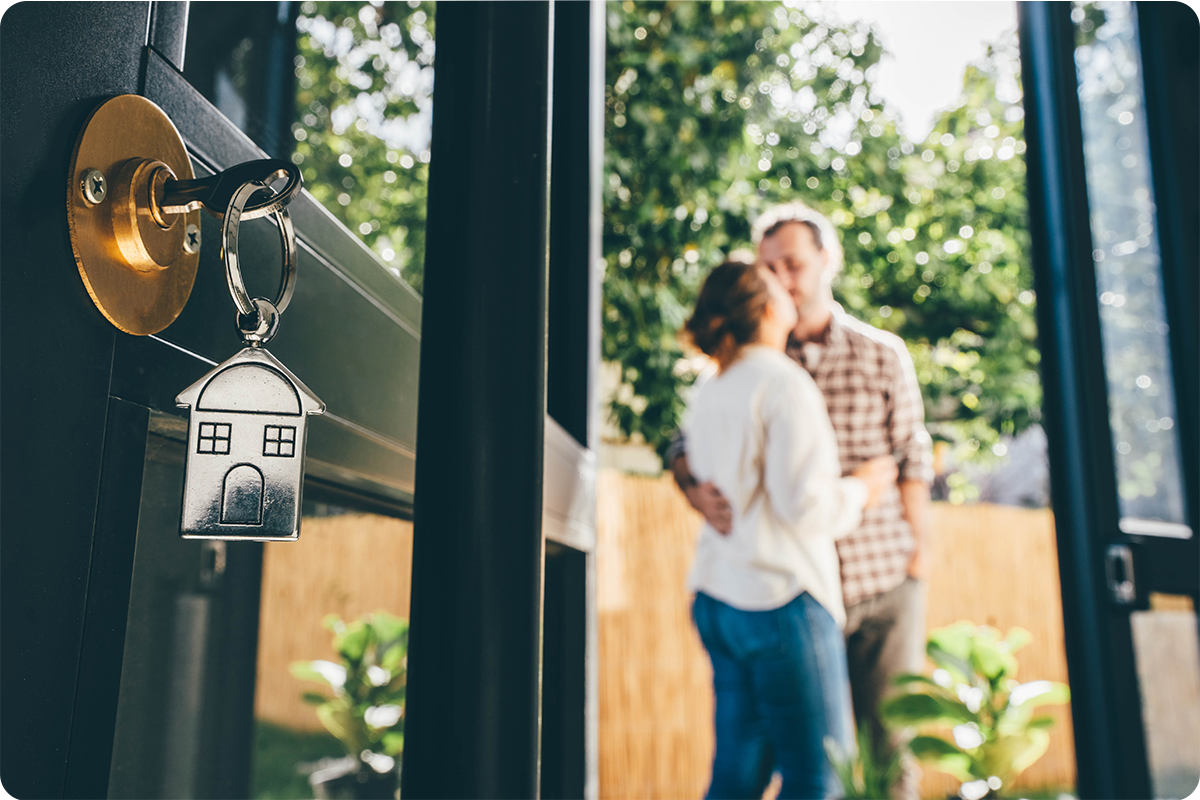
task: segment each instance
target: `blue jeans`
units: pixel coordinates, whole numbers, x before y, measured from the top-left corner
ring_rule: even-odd
[[[829,612],[805,592],[781,608],[765,611],[742,611],[700,592],[693,603],[693,617],[703,643],[711,658],[714,678],[716,747],[708,799],[760,798],[775,768],[783,775],[779,798],[822,798],[841,795],[840,786],[825,754],[824,740],[829,736],[846,752],[852,743],[849,680],[843,634]]]

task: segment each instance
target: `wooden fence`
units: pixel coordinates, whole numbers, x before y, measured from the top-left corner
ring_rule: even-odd
[[[706,788],[713,744],[711,670],[691,623],[684,583],[700,521],[667,478],[647,478],[602,469],[598,489],[597,593],[600,643],[600,788],[603,799],[700,798]],[[407,617],[411,566],[412,523],[371,515],[348,515],[306,518],[299,543],[268,545],[264,565],[255,716],[300,730],[320,729],[312,708],[299,702],[300,691],[315,686],[297,681],[287,672],[291,661],[332,657],[329,634],[320,623],[328,612],[350,618],[379,609]],[[991,506],[952,507],[939,504],[934,507],[927,623],[932,628],[965,619],[1002,629],[1018,624],[1033,633],[1033,643],[1020,652],[1021,677],[1067,681],[1053,523],[1050,512]],[[1070,710],[1057,708],[1050,751],[1022,777],[1021,786],[1063,788],[1075,785]],[[922,788],[926,797],[945,797],[957,787],[949,777],[928,771]]]
[[[293,661],[321,659],[336,660],[331,644],[332,634],[321,625],[324,617],[332,612],[346,621],[381,609],[407,619],[410,607],[412,522],[377,515],[346,514],[304,518],[300,540],[295,543],[277,543],[265,545],[255,703],[256,718],[299,730],[324,730],[312,707],[300,702],[301,691],[320,691],[320,685],[296,680],[288,670]]]
[[[650,478],[602,470],[598,490],[598,593],[600,648],[600,796],[614,799],[702,797],[707,786],[713,745],[711,669],[690,620],[684,583],[700,521],[667,477]],[[1031,631],[1034,642],[1019,653],[1022,679],[1067,680],[1053,521],[1049,511],[980,505],[963,507],[934,504],[927,623],[930,629],[964,619],[1002,629],[1018,625]],[[1074,761],[1069,708],[1059,707],[1048,753],[1022,776],[1019,787],[1073,788]],[[925,797],[945,797],[956,792],[955,780],[927,769],[922,788]]]

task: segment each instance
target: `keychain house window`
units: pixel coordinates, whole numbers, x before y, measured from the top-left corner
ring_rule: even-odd
[[[295,428],[288,426],[277,426],[265,425],[263,456],[272,457],[294,457]]]
[[[202,453],[218,454],[222,455],[228,454],[230,450],[231,425],[225,424],[204,423],[200,425],[197,452]]]

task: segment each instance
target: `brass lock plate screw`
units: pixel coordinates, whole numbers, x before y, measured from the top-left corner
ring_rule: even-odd
[[[186,228],[183,246],[185,252],[189,254],[195,254],[199,252],[201,243],[201,234],[199,226],[192,224],[188,224]]]
[[[107,181],[103,173],[95,168],[85,170],[81,182],[82,193],[85,200],[89,205],[97,205],[103,202],[107,196]]]

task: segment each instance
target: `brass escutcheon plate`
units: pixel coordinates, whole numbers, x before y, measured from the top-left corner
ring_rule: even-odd
[[[67,206],[69,232],[76,263],[88,293],[101,313],[121,331],[144,336],[162,331],[177,318],[190,296],[199,260],[198,246],[184,247],[189,225],[199,232],[200,211],[176,215],[161,215],[150,200],[152,191],[161,194],[165,177],[187,180],[194,176],[184,142],[167,115],[154,103],[139,95],[121,95],[102,102],[89,116],[75,144],[70,166]],[[98,203],[95,192],[87,193],[82,182],[91,169],[102,173],[108,186]]]

